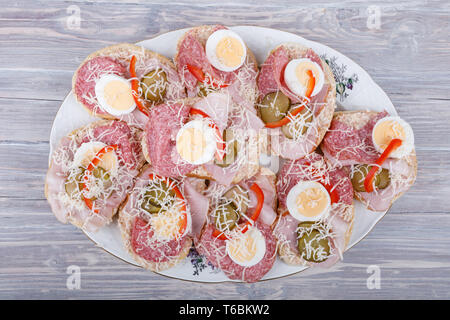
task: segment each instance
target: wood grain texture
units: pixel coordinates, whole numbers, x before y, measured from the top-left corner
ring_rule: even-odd
[[[67,298],[156,299],[297,299],[308,298],[351,299],[450,298],[450,105],[450,4],[446,1],[396,1],[392,3],[365,1],[325,1],[302,3],[295,1],[280,1],[263,3],[259,1],[179,1],[172,3],[165,1],[19,1],[1,1],[0,25],[0,200],[0,298],[18,299]],[[48,140],[53,119],[70,86],[73,71],[90,52],[117,42],[135,42],[175,29],[211,23],[230,25],[256,25],[289,31],[329,46],[345,54],[363,67],[390,97],[401,116],[411,124],[415,133],[419,167],[417,182],[410,191],[395,203],[388,214],[363,241],[346,253],[345,260],[329,270],[310,270],[290,277],[253,284],[199,284],[170,279],[128,265],[96,247],[77,228],[57,223],[44,197],[43,186],[47,165],[49,146]],[[81,290],[68,290],[66,268],[71,265],[81,266]],[[381,289],[368,290],[366,284],[370,264],[381,267]],[[380,10],[380,29],[371,29],[367,26],[369,7],[374,5]],[[81,23],[79,29],[70,29],[70,5],[76,5],[80,10]]]

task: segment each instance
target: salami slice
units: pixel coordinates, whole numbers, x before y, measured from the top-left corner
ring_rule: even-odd
[[[326,155],[328,159],[336,165],[343,166],[355,164],[368,164],[373,163],[378,159],[379,155],[374,146],[372,140],[372,131],[377,121],[389,115],[386,111],[378,113],[376,112],[360,112],[351,114],[339,113],[335,115],[331,123],[329,130],[325,136],[321,145],[321,148]]]
[[[199,166],[190,164],[181,158],[176,149],[176,134],[187,120],[191,106],[184,102],[171,104],[163,104],[151,109],[149,120],[144,130],[144,151],[148,160],[152,165],[153,169],[157,174],[168,177],[178,177],[183,176],[197,168]]]
[[[144,161],[140,148],[141,130],[129,127],[125,123],[118,121],[103,121],[95,122],[77,130],[68,136],[63,138],[58,148],[54,151],[46,178],[46,196],[55,215],[61,222],[65,223],[69,222],[83,229],[90,231],[96,231],[111,221],[119,206],[133,185],[133,181]],[[109,166],[105,169],[105,163],[100,163],[99,168],[93,173],[95,180],[89,183],[91,191],[83,190],[84,183],[83,176],[95,154],[100,148],[113,144],[117,146]],[[93,196],[93,207],[89,208],[84,199]]]
[[[240,280],[246,282],[255,282],[261,279],[272,267],[276,258],[276,241],[269,226],[256,221],[255,226],[260,230],[264,237],[266,249],[264,256],[258,263],[250,267],[245,267],[235,263],[227,254],[226,249],[226,240],[221,240],[213,237],[214,225],[207,225],[199,241],[196,246],[197,251],[204,256],[215,266],[221,269],[229,279]]]

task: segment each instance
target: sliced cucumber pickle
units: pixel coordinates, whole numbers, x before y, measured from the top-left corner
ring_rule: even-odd
[[[330,244],[328,238],[321,235],[324,230],[320,230],[321,226],[313,227],[316,222],[310,222],[308,221],[299,223],[298,228],[298,237],[297,244],[299,253],[302,258],[307,261],[317,263],[325,261],[331,253]]]
[[[151,214],[160,212],[166,208],[170,207],[172,205],[175,198],[175,194],[171,189],[170,192],[166,183],[161,182],[161,189],[154,186],[149,185],[149,190],[144,194],[143,201],[141,205],[141,208]]]
[[[289,110],[290,104],[290,99],[280,91],[276,91],[278,92],[273,92],[266,95],[262,100],[258,107],[258,111],[261,118],[264,123],[269,123],[278,121],[284,118]]]
[[[372,166],[365,164],[357,165],[353,168],[353,174],[351,179],[354,190],[358,192],[365,192],[364,181]],[[389,170],[383,168],[379,170],[374,179],[374,185],[376,189],[383,189],[389,186],[390,182],[390,175]]]
[[[223,232],[229,230],[233,230],[236,226],[239,220],[240,216],[232,204],[231,203],[225,205],[223,204],[218,207],[215,212],[215,218],[216,216],[215,223],[216,227],[218,230]]]
[[[146,74],[141,80],[141,87],[144,98],[153,102],[161,102],[166,94],[167,77],[166,73],[161,69],[155,69]]]

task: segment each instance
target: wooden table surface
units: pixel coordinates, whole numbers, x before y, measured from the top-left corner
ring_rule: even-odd
[[[313,3],[302,1],[184,1],[145,1],[133,0],[122,2],[0,0],[0,299],[115,299],[119,298],[148,299],[304,299],[359,299],[429,299],[450,298],[450,67],[450,3],[446,1],[393,1],[391,5],[383,1],[324,1]],[[60,224],[52,214],[43,192],[49,149],[49,137],[53,119],[62,101],[70,89],[72,74],[82,60],[92,51],[119,42],[134,42],[176,29],[215,22],[227,25],[254,25],[274,28],[295,33],[338,50],[360,64],[387,93],[401,115],[414,128],[419,167],[417,181],[410,191],[394,204],[391,210],[365,239],[346,253],[344,261],[327,271],[309,271],[285,278],[253,284],[201,284],[169,279],[132,266],[117,259],[92,244],[81,231],[70,225]],[[71,264],[81,268],[81,289],[69,290],[66,285],[67,269]],[[367,284],[371,264],[380,267],[380,288],[370,289]]]

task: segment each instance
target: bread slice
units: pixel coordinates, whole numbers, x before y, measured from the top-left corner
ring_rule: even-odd
[[[72,78],[72,90],[78,102],[87,110],[90,115],[107,119],[114,119],[118,118],[109,114],[98,114],[94,112],[82,102],[80,97],[76,94],[75,86],[80,68],[88,61],[96,57],[103,56],[115,58],[124,65],[129,65],[132,55],[136,56],[138,65],[142,61],[157,59],[161,64],[166,66],[171,69],[176,70],[172,61],[166,57],[162,55],[140,46],[127,43],[122,43],[110,46],[109,46],[96,51],[87,56],[85,60],[79,65]]]
[[[170,259],[168,261],[160,262],[149,261],[141,257],[135,253],[132,247],[131,239],[131,235],[133,224],[134,216],[124,213],[124,209],[130,199],[130,193],[126,199],[120,207],[119,213],[119,217],[118,222],[124,246],[127,251],[139,265],[146,269],[156,272],[166,270],[174,266],[186,258],[192,246],[192,240],[189,236],[184,242],[181,250],[177,256]],[[142,168],[140,174],[137,176],[140,177],[151,167],[147,164]]]
[[[92,122],[80,128],[74,130],[64,137],[65,138],[69,137],[70,138],[79,136],[82,137],[84,132],[109,124],[113,120],[97,120],[99,121]],[[49,167],[47,171],[46,178],[44,186],[44,194],[46,198],[49,202],[51,201],[50,196],[51,196],[48,191],[49,190],[48,181],[53,161],[50,161]],[[79,228],[82,228],[83,226],[79,221],[71,219],[70,214],[66,213],[67,221]],[[137,164],[138,171],[145,165],[145,160],[142,156]],[[120,207],[120,203],[119,206],[115,208],[110,220],[108,223],[112,221],[114,217],[117,213]],[[133,128],[140,134],[141,130],[137,128]]]
[[[318,132],[313,149],[309,152],[313,152],[318,147],[326,133],[331,123],[332,118],[334,112],[336,108],[336,85],[334,76],[331,69],[325,61],[321,58],[321,66],[324,72],[325,79],[325,83],[328,83],[329,87],[328,92],[325,98],[325,104],[321,111],[316,119],[318,124],[317,130]],[[310,48],[298,43],[292,42],[288,42],[279,45],[270,52],[268,56],[269,56],[278,49],[282,47],[286,50],[288,54],[291,59],[296,59],[302,57]],[[272,149],[273,153],[277,151]]]
[[[370,110],[359,110],[355,111],[343,111],[335,112],[332,120],[337,120],[342,122],[348,125],[357,130],[364,126],[369,120],[379,112]],[[403,158],[409,166],[413,168],[413,177],[410,181],[409,187],[413,185],[416,179],[417,175],[417,161],[415,149],[411,154],[404,158]],[[374,211],[378,211],[364,200],[360,192],[355,191],[354,194],[355,198],[363,203],[369,210]],[[394,202],[406,192],[406,190],[402,192],[395,195],[390,204],[389,207],[390,208]]]

